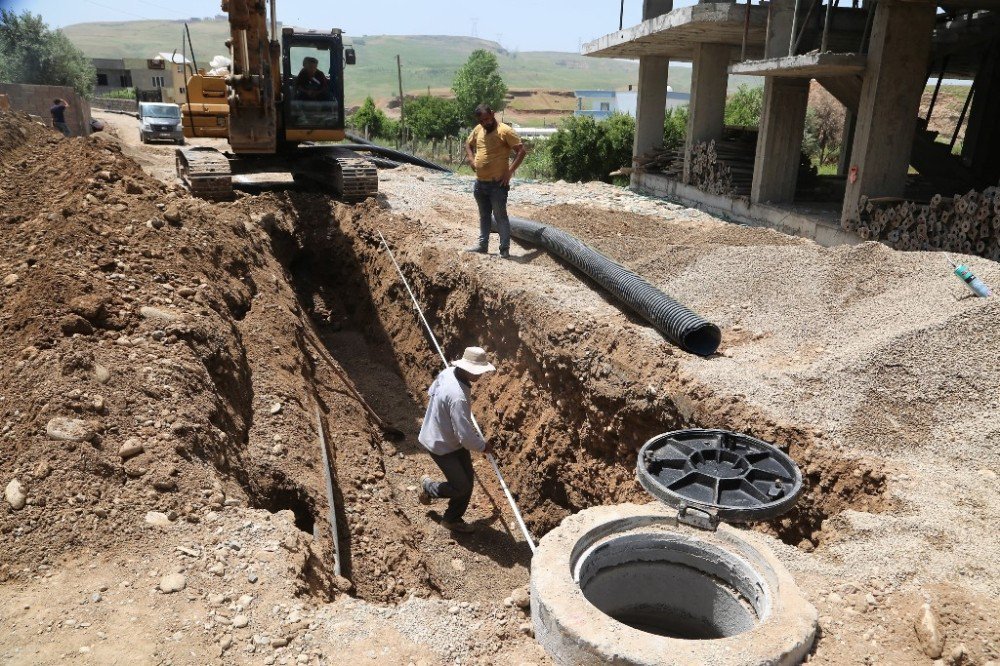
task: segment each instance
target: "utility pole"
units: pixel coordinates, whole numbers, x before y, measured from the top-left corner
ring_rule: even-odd
[[[400,129],[401,141],[405,141],[405,129],[404,100],[401,67],[401,62],[400,55],[396,55],[397,62],[399,89],[400,111]]]

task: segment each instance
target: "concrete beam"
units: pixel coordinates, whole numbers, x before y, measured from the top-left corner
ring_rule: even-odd
[[[750,61],[734,64],[729,71],[733,74],[764,76],[804,77],[815,78],[863,74],[866,64],[866,56],[861,54],[813,53],[795,56],[787,56],[756,61]]]
[[[669,59],[649,56],[640,58],[636,115],[636,131],[632,155],[636,157],[663,146],[663,128],[667,95],[669,63]]]
[[[755,158],[753,181],[751,189],[751,201],[780,203],[794,201],[809,92],[810,79],[782,78],[769,77],[765,81],[763,109]]]
[[[692,146],[700,142],[721,139],[723,134],[725,108],[727,92],[730,47],[726,45],[701,43],[695,46],[694,55],[685,157],[684,181],[688,182]]]
[[[732,59],[738,59],[743,40],[747,6],[730,2],[721,2],[682,7],[646,20],[639,24],[607,35],[583,45],[581,54],[594,57],[625,58],[635,59],[644,56],[662,56],[685,60],[691,60],[694,46],[699,43],[724,43],[733,46]],[[752,5],[750,13],[750,24],[747,36],[748,57],[761,57],[768,11],[766,6]]]
[[[883,0],[876,5],[869,51],[868,63],[858,108],[855,135],[842,215],[843,220],[856,219],[860,196],[901,196],[904,191],[916,126],[921,96],[925,86],[936,8],[934,2],[907,2]]]

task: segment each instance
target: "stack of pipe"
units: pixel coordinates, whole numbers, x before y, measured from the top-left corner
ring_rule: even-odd
[[[897,198],[862,198],[859,204],[859,220],[847,222],[846,229],[855,232],[864,240],[879,240],[898,250],[941,250],[973,254],[1000,262],[1000,187],[987,187],[981,192],[971,190],[965,194],[947,198],[937,194],[924,204]]]
[[[692,146],[688,179],[688,183],[707,193],[728,196],[737,194],[737,189],[734,183],[734,169],[741,187],[749,191],[753,167],[753,154],[750,155],[749,172],[745,170],[745,157],[732,147],[724,143],[717,144],[714,140],[709,142],[700,142]]]
[[[727,127],[721,140],[695,143],[691,149],[691,160],[688,178],[685,182],[711,194],[745,197],[750,195],[753,176],[758,132],[755,128]],[[684,147],[658,149],[637,157],[635,163],[635,171],[657,172],[674,179],[684,180]],[[806,190],[814,185],[816,172],[807,155],[802,153],[798,183],[800,189]]]

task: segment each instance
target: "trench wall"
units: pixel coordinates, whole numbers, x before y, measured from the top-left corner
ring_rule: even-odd
[[[514,288],[481,267],[481,259],[438,245],[424,226],[370,204],[354,207],[336,206],[330,228],[303,223],[304,233],[314,235],[313,247],[329,253],[351,302],[351,314],[374,336],[384,338],[411,393],[421,399],[441,364],[375,231],[381,229],[391,244],[449,358],[458,358],[466,345],[481,344],[495,360],[499,371],[476,384],[474,411],[498,450],[498,459],[533,532],[539,537],[572,512],[598,504],[649,500],[633,478],[637,450],[652,435],[684,427],[716,427],[740,431],[780,445],[802,466],[808,489],[796,509],[779,521],[759,527],[808,550],[820,543],[824,519],[848,507],[874,512],[883,507],[884,477],[859,460],[828,450],[821,434],[807,427],[781,422],[733,396],[721,394],[680,369],[680,351],[664,341],[650,337],[648,329],[637,321],[624,328],[557,309],[542,294]],[[597,288],[581,281],[580,289]]]

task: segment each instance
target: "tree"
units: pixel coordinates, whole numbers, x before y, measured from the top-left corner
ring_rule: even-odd
[[[405,100],[404,111],[405,123],[412,136],[418,139],[438,139],[456,135],[463,124],[463,119],[454,100],[427,95],[412,99]]]
[[[820,166],[836,163],[842,148],[845,108],[827,92],[818,90],[811,97],[806,118],[803,147],[806,153]]]
[[[372,97],[368,96],[360,108],[353,114],[349,120],[349,124],[356,129],[363,132],[367,129],[370,137],[391,137],[389,133],[391,121],[383,111],[377,108]]]
[[[737,92],[733,93],[727,100],[725,111],[725,124],[729,126],[748,127],[758,127],[761,119],[763,103],[763,87],[751,87],[745,83],[738,87]]]
[[[80,50],[74,46],[62,32],[50,30],[41,17],[26,11],[19,15],[12,11],[0,9],[0,81],[31,84],[70,86],[83,96],[92,95],[96,81],[96,70]]]
[[[472,118],[474,110],[479,104],[487,104],[495,111],[502,110],[508,89],[499,72],[499,64],[495,55],[485,50],[477,49],[469,57],[466,63],[458,70],[453,81],[452,89],[456,97],[456,102],[460,116],[464,120]]]

